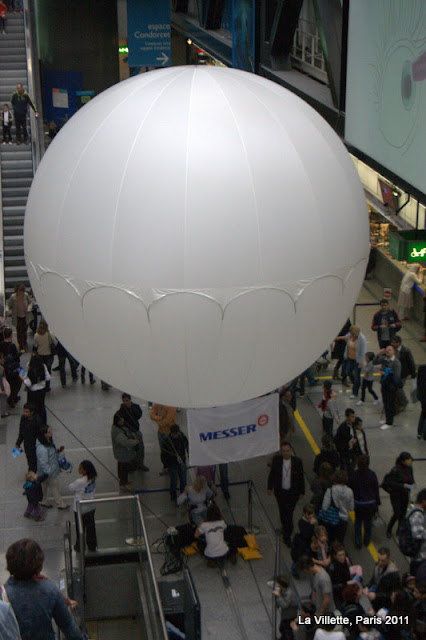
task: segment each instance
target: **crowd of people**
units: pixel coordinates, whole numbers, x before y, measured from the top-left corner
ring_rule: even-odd
[[[295,412],[297,397],[305,394],[305,377],[310,385],[319,384],[309,370],[279,390],[279,428],[282,441],[280,452],[271,458],[266,492],[276,498],[285,545],[291,550],[293,577],[308,580],[313,587],[309,602],[301,601],[292,593],[291,576],[280,576],[274,590],[281,613],[280,633],[283,640],[306,638],[337,640],[342,637],[367,640],[420,639],[425,632],[426,554],[426,490],[416,487],[411,453],[402,450],[387,474],[380,480],[371,465],[371,453],[362,419],[351,406],[343,410],[333,381],[340,380],[343,386],[351,386],[350,400],[357,407],[370,401],[385,413],[382,429],[391,429],[395,416],[409,404],[404,388],[408,379],[417,380],[417,395],[422,405],[417,437],[426,439],[426,367],[416,367],[412,353],[397,334],[402,325],[399,315],[383,299],[371,325],[378,337],[378,352],[367,351],[367,341],[360,328],[347,321],[331,349],[336,361],[332,380],[324,380],[319,408],[323,424],[322,447],[314,461],[310,500],[306,501],[306,478],[302,460],[293,454],[291,441],[296,428]],[[22,488],[28,502],[23,516],[40,523],[54,504],[59,511],[71,508],[62,498],[58,480],[62,468],[69,467],[63,447],[57,446],[47,419],[45,399],[51,388],[51,378],[55,356],[62,387],[67,385],[66,364],[68,360],[72,381],[84,383],[86,371],[56,338],[42,318],[37,326],[33,299],[20,284],[8,301],[6,313],[16,330],[16,346],[11,328],[4,325],[0,337],[0,411],[3,419],[19,402],[22,387],[27,393],[15,446],[17,456],[23,450],[28,464]],[[194,479],[188,483],[187,468],[188,440],[177,424],[177,408],[150,403],[150,420],[156,425],[162,469],[159,474],[168,476],[170,499],[178,505],[186,505],[193,533],[210,567],[227,557],[236,562],[236,546],[229,534],[230,529],[215,501],[217,494],[215,466],[197,468]],[[121,405],[113,416],[111,431],[112,452],[116,460],[119,490],[132,491],[131,473],[150,470],[145,464],[145,446],[140,424],[144,409],[123,392]],[[409,539],[410,572],[404,576],[390,556],[386,541],[374,541],[379,546],[378,561],[370,581],[350,558],[346,548],[350,515],[354,511],[354,548],[369,547],[380,503],[379,486],[389,494],[393,512],[385,532],[403,545],[403,536]],[[96,494],[97,471],[90,460],[82,460],[78,466],[78,476],[69,483],[76,525],[75,551],[81,550],[81,525],[86,549],[95,554],[97,547],[94,505],[89,502]],[[41,569],[24,579],[14,567],[4,593],[13,608],[16,589],[33,589],[49,584],[39,577]],[[226,500],[230,500],[227,464],[220,464],[220,486]],[[28,326],[33,330],[32,351],[26,372],[19,361],[28,350]],[[350,622],[317,622],[314,616],[341,615]],[[304,500],[303,511],[294,534],[293,514],[299,501]],[[18,606],[15,613],[22,636],[26,623]],[[13,619],[10,606],[0,609],[5,620]],[[375,386],[375,372],[380,374],[380,399]],[[60,614],[56,624],[66,626],[70,622]],[[386,624],[389,615],[398,620],[398,624]],[[17,542],[30,548],[34,541]],[[410,508],[410,496],[415,496],[415,505]],[[96,381],[89,371],[90,384]],[[78,502],[82,519],[78,522]],[[104,391],[110,387],[102,381]],[[402,608],[408,607],[404,618]]]

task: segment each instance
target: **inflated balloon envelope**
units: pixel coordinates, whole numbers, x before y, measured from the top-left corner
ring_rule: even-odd
[[[278,85],[253,74],[223,68],[177,67],[147,73],[117,84],[91,101],[72,117],[52,142],[38,169],[29,195],[25,220],[25,249],[27,266],[34,294],[52,330],[78,360],[109,383],[140,397],[175,406],[202,407],[234,403],[260,395],[291,379],[311,364],[337,334],[353,307],[363,280],[369,251],[368,220],[362,187],[348,152],[328,124],[308,104]]]

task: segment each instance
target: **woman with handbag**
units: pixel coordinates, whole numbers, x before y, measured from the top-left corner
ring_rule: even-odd
[[[37,331],[34,336],[33,350],[37,352],[41,357],[44,364],[47,368],[50,375],[52,370],[52,365],[56,351],[57,343],[56,337],[49,331],[48,324],[43,320],[41,320],[38,327]],[[50,381],[46,387],[46,391],[50,391]]]
[[[48,384],[50,380],[50,375],[47,368],[39,354],[34,353],[30,360],[27,374],[23,375],[21,372],[19,375],[27,390],[27,402],[35,407],[35,411],[40,417],[43,424],[47,424],[47,416],[45,406],[45,396]]]
[[[59,466],[57,449],[53,441],[51,428],[47,426],[42,426],[39,431],[39,435],[36,444],[37,466],[37,475],[40,476],[44,475],[48,478],[42,482],[43,486],[44,502],[39,504],[44,507],[51,508],[50,504],[46,502],[46,498],[49,487],[50,488],[58,510],[65,510],[69,509],[69,505],[64,502],[60,494],[59,485],[60,466]]]
[[[334,474],[332,487],[327,490],[324,496],[322,507],[318,515],[319,521],[326,526],[329,533],[330,544],[336,540],[343,544],[348,524],[349,516],[349,511],[354,511],[354,498],[353,491],[347,485],[348,476],[345,470],[337,469]]]
[[[118,412],[114,415],[111,433],[112,444],[114,457],[117,461],[117,472],[119,480],[120,489],[127,490],[131,490],[131,486],[129,483],[128,474],[136,470],[137,466],[137,452],[139,447],[139,443],[136,435],[125,423],[125,422]]]

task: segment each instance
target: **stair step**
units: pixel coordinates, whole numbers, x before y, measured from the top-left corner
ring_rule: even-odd
[[[8,175],[5,175],[6,172],[2,172],[2,187],[25,187],[29,190],[31,186],[33,177],[31,172],[29,170],[25,170],[18,175],[14,175],[9,172],[8,171]]]
[[[8,267],[25,266],[25,259],[23,255],[22,256],[18,255],[14,256],[6,256],[6,254],[5,253],[4,259],[4,263],[6,268]]]
[[[8,207],[13,207],[17,206],[25,208],[26,206],[27,200],[27,196],[23,197],[14,197],[10,196],[12,197],[3,197],[2,202],[3,208]]]
[[[17,227],[15,226],[23,225],[25,217],[24,213],[20,215],[8,216],[3,216],[3,228],[9,227],[12,226]]]
[[[32,159],[28,160],[27,159],[23,160],[19,160],[18,158],[15,160],[9,160],[6,165],[8,166],[4,165],[5,170],[10,170],[14,169],[19,170],[19,169],[33,172],[31,171],[33,170]],[[3,162],[2,164],[2,173],[3,171]]]
[[[27,277],[26,269],[25,265],[17,265],[15,266],[5,267],[4,272],[5,270],[5,277],[11,276],[22,277],[22,276]]]
[[[12,187],[4,185],[2,189],[2,195],[8,197],[16,197],[24,195],[25,196],[28,194],[28,190],[24,187]]]
[[[4,239],[4,251],[8,250],[12,250],[12,248],[13,248],[17,249],[22,247],[22,250],[24,244],[23,240],[23,236],[20,234],[14,235],[16,236],[10,235],[6,238],[8,240]]]
[[[4,225],[3,230],[4,237],[9,236],[16,236],[23,233],[23,224],[19,225],[14,225],[8,226]]]

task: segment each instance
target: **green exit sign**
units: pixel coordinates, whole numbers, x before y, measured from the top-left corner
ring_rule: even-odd
[[[415,263],[426,262],[426,243],[423,239],[423,241],[414,241],[408,242],[407,261],[409,263]]]

